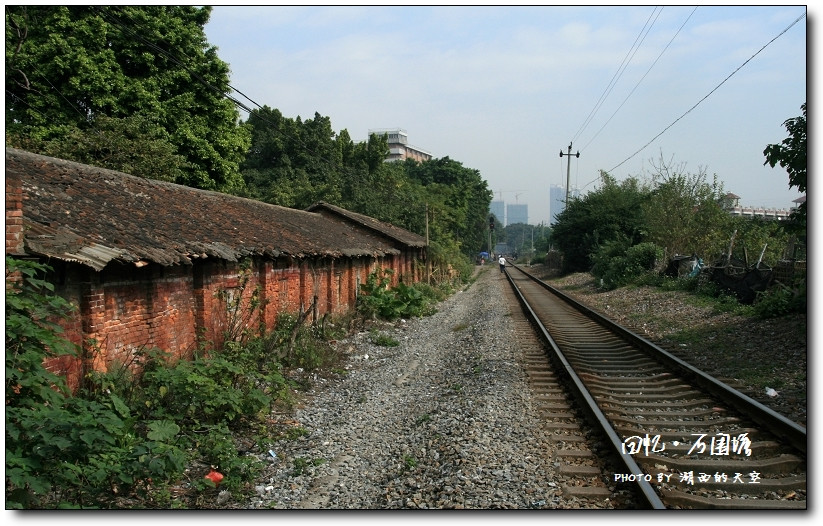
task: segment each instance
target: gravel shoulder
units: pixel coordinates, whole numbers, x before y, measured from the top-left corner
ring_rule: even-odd
[[[504,282],[495,266],[478,267],[477,280],[439,305],[436,315],[384,325],[379,331],[401,342],[397,347],[381,347],[370,343],[370,332],[361,332],[337,344],[347,357],[347,373],[343,379],[317,383],[294,414],[288,416],[288,424],[303,428],[307,434],[297,439],[278,442],[249,508],[296,509],[485,509],[610,508],[609,502],[583,502],[563,496],[563,482],[551,460],[554,452],[530,399],[530,391],[514,339],[510,306],[501,300]]]

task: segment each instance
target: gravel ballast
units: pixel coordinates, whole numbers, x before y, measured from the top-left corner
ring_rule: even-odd
[[[335,344],[344,359],[345,375],[331,380],[318,377],[292,413],[281,416],[281,424],[299,431],[299,438],[278,441],[266,457],[268,465],[256,486],[256,495],[243,506],[248,509],[605,509],[616,507],[607,499],[581,499],[563,494],[564,478],[553,459],[557,446],[550,439],[533,404],[512,318],[514,308],[503,299],[505,282],[496,265],[477,267],[476,281],[438,305],[438,312],[431,316],[385,324],[357,333]],[[583,301],[605,312],[620,312],[619,321],[631,326],[633,308],[656,313],[653,322],[639,328],[655,341],[666,343],[713,374],[734,375],[733,359],[719,363],[709,341],[704,348],[695,342],[683,348],[669,335],[697,320],[734,324],[741,340],[739,358],[750,360],[764,336],[737,326],[740,321],[713,316],[668,294],[655,294],[645,288],[632,288],[601,295],[587,284],[592,277],[579,274],[556,283]],[[805,318],[766,323],[763,330],[785,343],[787,331],[804,331],[783,345],[803,361],[791,360],[780,369],[784,390],[779,398],[759,397],[777,409],[789,409],[793,418],[805,424]],[[400,343],[393,347],[373,344],[376,332]],[[753,391],[762,387],[743,385]]]
[[[658,345],[669,352],[803,426],[807,425],[807,313],[790,314],[775,318],[763,319],[719,311],[709,304],[703,304],[685,292],[669,291],[649,286],[630,286],[608,291],[600,289],[590,274],[580,273],[554,278],[541,274],[541,268],[535,267],[533,273],[566,294]]]
[[[371,333],[361,332],[339,344],[347,355],[348,373],[343,379],[316,383],[303,404],[290,418],[308,433],[297,439],[277,442],[271,462],[248,507],[282,509],[519,508],[609,508],[608,501],[592,503],[564,497],[561,480],[552,461],[553,449],[530,402],[528,383],[514,342],[510,306],[502,299],[504,281],[496,266],[478,267],[477,281],[440,304],[435,315],[386,325],[382,332],[400,342],[395,348],[371,344]]]

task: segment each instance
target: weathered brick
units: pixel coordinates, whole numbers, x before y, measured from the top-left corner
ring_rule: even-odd
[[[258,285],[263,302],[246,324],[251,329],[273,330],[280,314],[310,309],[313,320],[328,313],[341,314],[355,306],[358,286],[376,266],[394,269],[392,283],[418,280],[424,275],[417,261],[425,260],[425,240],[416,234],[322,203],[301,211],[145,179],[6,148],[6,254],[40,256],[55,268],[55,290],[78,308],[63,324],[66,338],[83,348],[79,356],[47,364],[65,373],[74,386],[89,368],[105,370],[116,361],[130,363],[134,353],[142,347],[158,347],[184,359],[202,344],[221,346],[230,320],[220,291],[244,292],[242,300],[248,306],[252,289]],[[251,256],[249,288],[241,291],[239,256]],[[83,247],[98,257],[113,258],[103,263],[93,259],[78,263],[74,255]],[[221,225],[202,220],[210,215],[222,217]],[[97,200],[106,203],[106,216],[100,214]],[[73,199],[68,195],[67,184],[71,192],[89,199]]]

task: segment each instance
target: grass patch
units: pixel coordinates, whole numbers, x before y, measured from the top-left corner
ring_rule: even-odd
[[[379,346],[388,347],[394,347],[399,346],[400,342],[392,337],[384,333],[375,330],[370,331],[369,341],[372,343]]]
[[[770,364],[756,364],[749,366],[742,366],[738,374],[739,378],[747,383],[747,384],[757,386],[763,389],[770,387],[778,390],[784,387],[785,383],[779,376],[774,374],[773,366]]]
[[[417,467],[418,461],[413,457],[409,455],[403,455],[403,464],[404,470],[408,471],[412,470]]]
[[[310,467],[315,467],[321,465],[325,463],[325,459],[320,458],[308,459],[301,457],[296,457],[293,461],[293,465],[292,476],[299,476],[307,472]]]

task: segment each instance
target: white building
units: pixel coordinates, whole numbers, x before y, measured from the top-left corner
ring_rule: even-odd
[[[788,209],[784,208],[779,209],[775,208],[771,208],[748,206],[742,206],[739,204],[740,196],[730,192],[724,196],[723,208],[734,216],[751,218],[756,216],[780,221],[788,219],[791,214],[800,203],[805,202],[805,196],[804,196],[793,201],[797,206]]]
[[[405,130],[397,128],[391,129],[371,129],[368,131],[369,137],[373,134],[380,136],[386,136],[389,149],[389,155],[386,159],[387,162],[398,161],[402,161],[406,159],[413,159],[421,162],[431,160],[432,156],[430,152],[408,144],[408,135]]]

